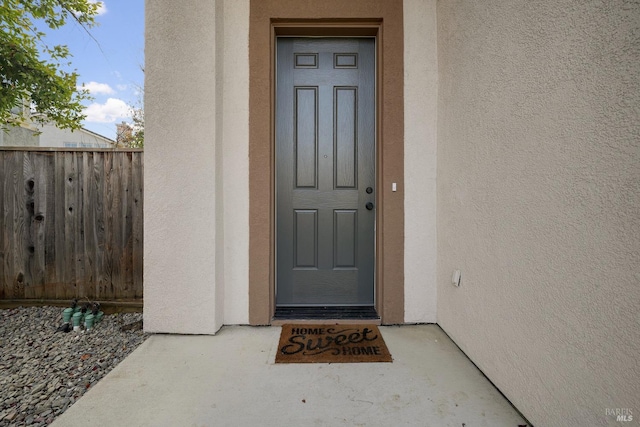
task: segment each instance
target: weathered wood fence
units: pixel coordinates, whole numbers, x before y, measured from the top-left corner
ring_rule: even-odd
[[[0,299],[56,299],[87,298],[98,300],[142,299],[143,289],[142,282],[143,236],[143,153],[139,150],[117,151],[99,150],[95,151],[73,150],[4,150],[0,151]]]

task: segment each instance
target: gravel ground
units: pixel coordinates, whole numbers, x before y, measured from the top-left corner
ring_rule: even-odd
[[[147,338],[140,328],[142,313],[116,314],[105,316],[101,322],[88,331],[70,332],[56,332],[62,321],[62,307],[31,307],[0,310],[0,427],[29,425],[34,426],[48,425],[52,422]],[[126,332],[120,329],[129,324]]]

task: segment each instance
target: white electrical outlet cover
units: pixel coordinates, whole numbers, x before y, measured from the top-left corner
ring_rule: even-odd
[[[460,270],[455,270],[453,273],[452,280],[452,284],[456,286],[459,286],[460,284],[461,274]]]

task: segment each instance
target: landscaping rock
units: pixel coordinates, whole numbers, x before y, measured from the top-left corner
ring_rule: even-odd
[[[101,322],[88,331],[72,332],[56,332],[62,323],[62,308],[52,307],[32,307],[0,310],[0,360],[0,427],[31,425],[39,427],[50,424],[57,416],[61,414],[146,339],[147,334],[136,328],[121,327],[142,323],[142,313],[134,313],[106,315]]]

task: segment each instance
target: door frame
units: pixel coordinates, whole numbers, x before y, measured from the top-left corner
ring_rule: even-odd
[[[249,89],[249,171],[250,175],[249,190],[249,322],[253,325],[271,324],[275,308],[275,113],[275,52],[277,36],[324,37],[374,37],[376,41],[376,203],[375,297],[376,307],[383,324],[404,323],[404,157],[402,0],[356,0],[350,3],[339,0],[326,0],[322,2],[300,2],[293,0],[250,0],[249,60],[250,76]],[[325,18],[328,9],[337,18]],[[397,191],[392,191],[392,183],[396,183]],[[372,14],[377,18],[361,18]]]

